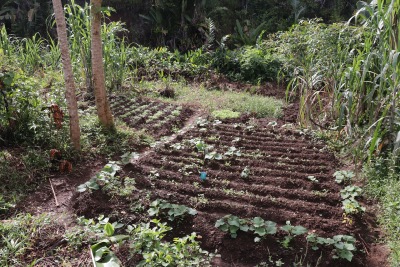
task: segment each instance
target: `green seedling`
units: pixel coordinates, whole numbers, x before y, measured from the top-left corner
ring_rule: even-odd
[[[204,119],[200,117],[196,122],[196,123],[199,128],[203,128],[208,126],[209,123],[207,119]]]
[[[121,162],[124,166],[125,165],[129,164],[132,160],[136,160],[138,159],[140,155],[138,153],[134,152],[127,152],[121,156]]]
[[[365,212],[366,208],[361,206],[357,200],[355,198],[361,195],[362,191],[362,189],[361,188],[357,186],[351,185],[352,186],[348,186],[342,190],[341,191],[341,196],[343,200],[342,204],[343,204],[342,208],[344,209],[345,214],[357,214],[361,212]]]
[[[344,210],[345,214],[355,214],[362,213],[366,211],[366,208],[360,205],[358,201],[350,198],[351,199],[345,199],[342,203],[342,207]]]
[[[204,159],[209,160],[223,160],[223,155],[220,155],[222,154],[215,152],[217,151],[211,151],[213,152],[205,153],[205,155]]]

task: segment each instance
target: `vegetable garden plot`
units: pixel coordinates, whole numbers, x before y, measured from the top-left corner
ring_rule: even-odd
[[[189,119],[194,112],[189,108],[185,106],[179,106],[172,104],[147,99],[137,98],[131,99],[121,96],[111,98],[111,108],[115,116],[126,123],[131,127],[138,130],[142,130],[142,129],[156,137],[168,135],[179,129],[184,125],[185,121]]]
[[[232,215],[250,220],[259,217],[266,221],[272,221],[280,227],[285,225],[306,227],[308,233],[328,238],[337,235],[348,235],[358,233],[356,225],[359,218],[354,218],[353,225],[343,223],[343,212],[340,194],[341,187],[335,183],[332,175],[337,164],[333,155],[325,150],[324,145],[313,142],[299,131],[280,129],[270,127],[259,129],[245,124],[224,124],[219,122],[215,124],[207,123],[198,123],[203,127],[195,127],[183,136],[178,136],[177,141],[149,154],[130,167],[129,177],[135,177],[139,189],[150,189],[153,198],[165,199],[170,202],[182,204],[196,209],[198,213],[190,223],[193,227],[187,232],[196,231],[201,235],[204,247],[209,250],[218,249],[224,261],[242,266],[252,266],[271,257],[276,260],[283,259],[287,263],[296,262],[300,256],[309,263],[313,264],[322,259],[325,263],[319,266],[338,266],[338,261],[331,259],[338,255],[338,249],[334,250],[322,246],[316,251],[305,249],[308,245],[304,233],[300,236],[293,235],[285,246],[285,236],[280,231],[270,236],[265,235],[255,241],[255,235],[235,229],[235,239],[215,227],[216,222],[227,215]],[[348,266],[362,266],[364,260],[358,255]],[[342,259],[339,266],[346,266],[347,262]]]

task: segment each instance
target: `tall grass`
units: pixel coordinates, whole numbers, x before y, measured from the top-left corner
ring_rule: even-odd
[[[399,26],[400,18],[399,14],[400,0],[377,0],[370,4],[364,3],[354,17],[356,22],[360,22],[367,32],[363,47],[353,61],[344,71],[336,89],[336,97],[341,109],[346,109],[339,118],[339,122],[346,122],[347,127],[364,125],[366,129],[364,133],[365,147],[370,158],[374,153],[379,152],[383,145],[388,144],[393,145],[399,128],[399,101],[400,75],[399,60],[400,50],[398,45],[400,39]]]
[[[111,22],[109,23],[104,23],[102,26],[102,33],[104,56],[105,75],[107,76],[106,84],[109,89],[113,89],[120,90],[124,82],[128,78],[130,71],[129,63],[129,59],[132,55],[132,50],[131,45],[127,44],[124,38],[121,39],[119,36],[122,33],[127,31],[124,26],[121,22]]]
[[[12,38],[8,35],[6,30],[5,25],[2,26],[0,30],[0,49],[2,50],[3,54],[10,58],[15,52],[15,47],[12,42]]]
[[[358,148],[367,153],[361,154],[362,160],[366,154],[369,159],[387,145],[392,148],[399,129],[399,88],[400,84],[399,67],[399,58],[400,52],[398,44],[400,39],[399,28],[399,16],[400,0],[377,0],[368,4],[362,2],[358,11],[349,23],[338,30],[334,25],[327,27],[316,26],[306,27],[304,31],[299,25],[290,34],[289,66],[295,66],[293,71],[294,75],[289,84],[288,93],[300,96],[300,122],[304,125],[323,125],[322,121],[334,120],[338,131],[346,132],[351,139],[362,139]],[[349,26],[353,21],[360,26],[356,27]]]
[[[84,7],[76,4],[74,0],[72,0],[70,4],[65,5],[64,9],[68,27],[68,35],[70,44],[71,56],[76,77],[83,77],[85,82],[86,88],[89,91],[93,91],[91,60],[91,35],[90,28],[91,30],[90,15],[90,7],[86,2]]]

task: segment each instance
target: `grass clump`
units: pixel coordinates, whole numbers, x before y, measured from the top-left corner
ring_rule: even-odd
[[[46,214],[36,217],[29,214],[19,215],[9,220],[3,221],[0,225],[0,235],[3,239],[0,239],[0,266],[27,266],[23,256],[26,255],[27,251],[34,246],[35,240],[40,236],[42,231],[50,224],[51,220]]]
[[[221,120],[228,119],[232,119],[239,118],[240,116],[240,112],[236,112],[226,109],[222,109],[224,110],[216,110],[212,112],[212,116],[218,119],[223,119]]]

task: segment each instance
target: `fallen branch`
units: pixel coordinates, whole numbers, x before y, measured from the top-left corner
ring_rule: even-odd
[[[56,206],[59,207],[59,205],[55,191],[50,178],[49,179],[50,184],[53,194],[53,195],[55,199]]]

